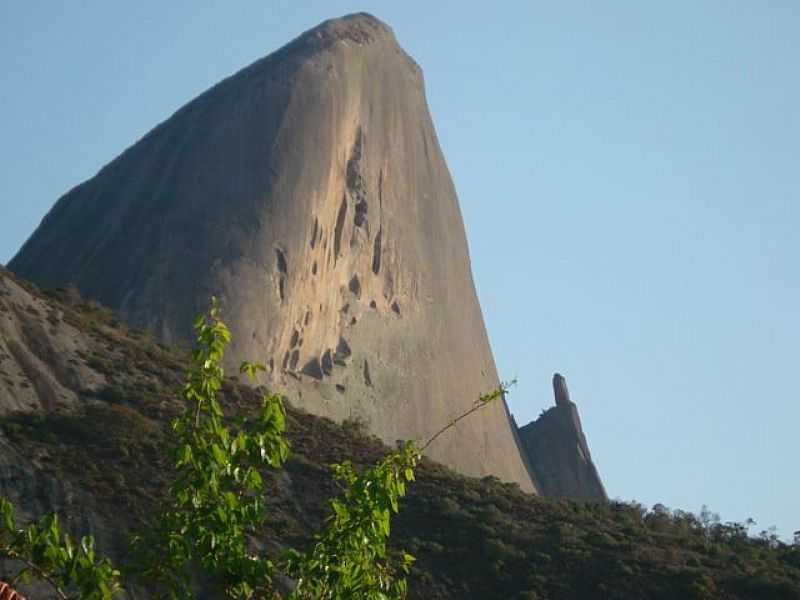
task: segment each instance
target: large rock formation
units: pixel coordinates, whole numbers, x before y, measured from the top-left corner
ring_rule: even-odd
[[[76,285],[82,293],[114,308],[134,325],[149,328],[165,342],[187,342],[193,316],[206,309],[211,294],[219,295],[234,338],[228,364],[244,359],[263,361],[269,367],[267,384],[287,392],[300,407],[340,420],[359,417],[382,439],[424,438],[470,406],[477,397],[499,383],[473,284],[464,230],[455,192],[428,113],[420,68],[399,47],[391,30],[373,17],[361,14],[326,22],[197,97],[91,178],[62,197],[9,265],[13,271],[43,286]],[[472,476],[493,474],[534,490],[504,403],[498,403],[436,442],[431,456]]]
[[[598,500],[607,500],[606,491],[594,464],[581,426],[581,422],[576,405],[571,401],[565,379],[562,375],[556,373],[553,378],[555,405],[546,411],[536,420],[518,430],[522,444],[535,476],[539,491],[545,496]]]

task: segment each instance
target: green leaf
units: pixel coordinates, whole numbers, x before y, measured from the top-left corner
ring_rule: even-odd
[[[214,443],[211,446],[213,457],[217,464],[223,466],[228,463],[228,456],[222,447],[218,444]]]

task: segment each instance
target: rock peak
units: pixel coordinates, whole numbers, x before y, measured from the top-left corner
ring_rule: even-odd
[[[569,405],[571,401],[570,400],[569,392],[567,387],[566,380],[560,373],[555,373],[553,377],[553,384],[556,406],[560,406]]]
[[[389,26],[371,14],[364,12],[358,12],[327,20],[303,34],[303,36],[316,36],[325,35],[336,36],[340,39],[351,39],[355,41],[371,41],[379,37],[389,37],[394,39],[394,33]]]
[[[353,43],[359,46],[365,46],[381,42],[400,48],[393,31],[389,26],[372,15],[365,12],[359,12],[332,19],[327,20],[304,32],[284,47],[284,50],[302,49],[313,52],[324,50],[340,42]]]

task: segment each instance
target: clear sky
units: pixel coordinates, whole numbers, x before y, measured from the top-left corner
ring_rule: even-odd
[[[392,25],[401,43],[424,69],[431,112],[461,200],[478,292],[501,376],[520,380],[509,402],[519,423],[526,423],[552,404],[551,373],[562,371],[579,408],[592,453],[611,497],[696,511],[705,503],[725,520],[757,519],[756,531],[776,524],[784,537],[800,527],[800,234],[800,5],[796,2],[479,2],[217,1],[56,2],[7,0],[0,3],[0,262],[7,262],[62,193],[84,180],[199,92],[327,18],[365,9]]]

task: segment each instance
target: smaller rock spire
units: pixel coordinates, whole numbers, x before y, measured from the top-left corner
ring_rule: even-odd
[[[571,402],[565,378],[559,373],[555,373],[553,377],[553,386],[556,406],[568,406]]]
[[[556,404],[543,412],[538,419],[518,429],[518,435],[525,454],[533,471],[538,489],[544,496],[596,500],[607,500],[605,489],[590,454],[576,405],[571,401],[565,378],[560,373],[555,373],[552,380]]]

